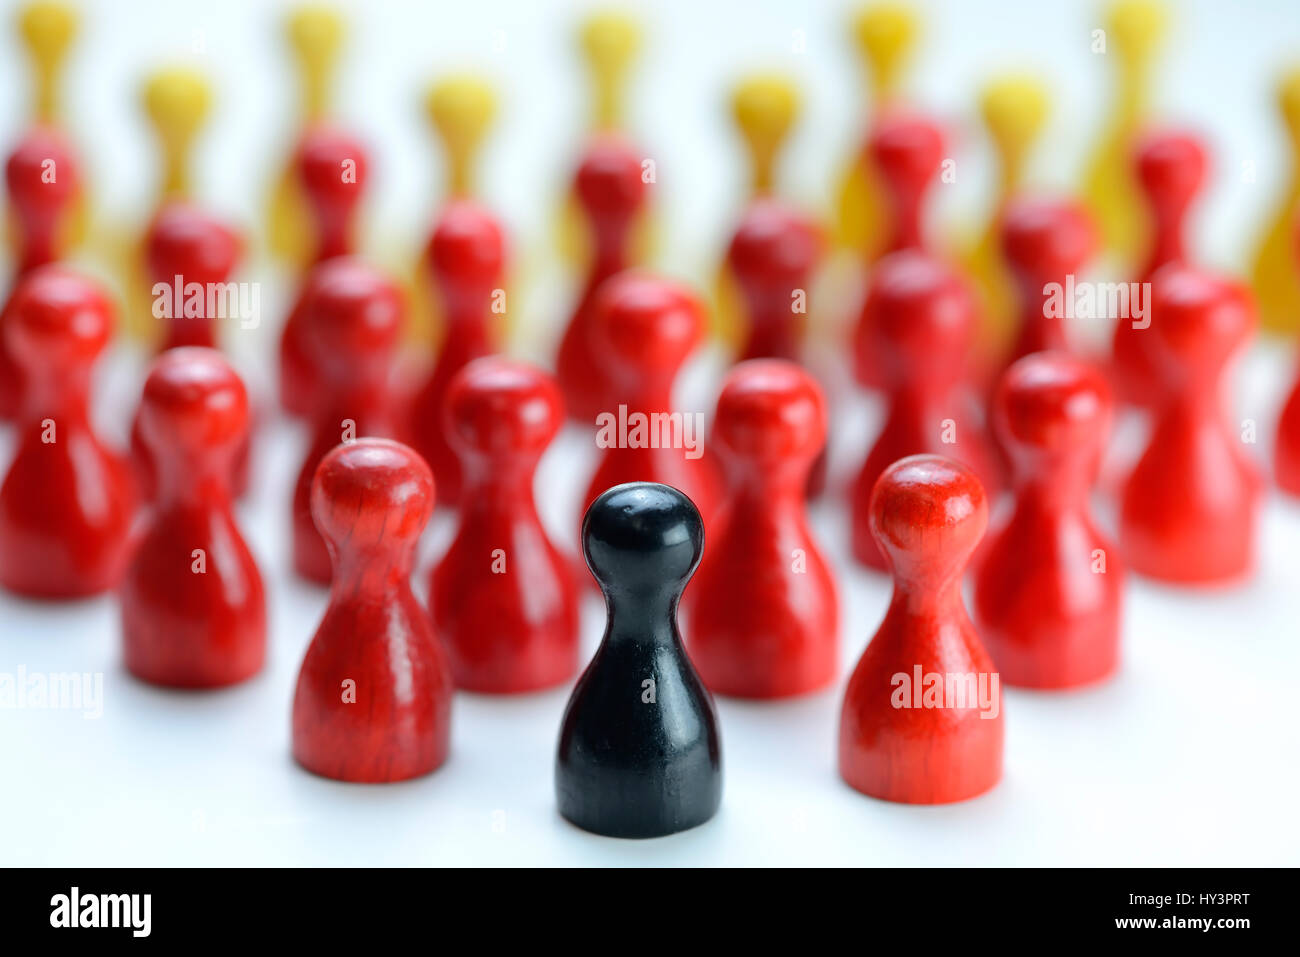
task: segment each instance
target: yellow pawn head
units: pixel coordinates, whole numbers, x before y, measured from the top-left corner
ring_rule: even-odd
[[[733,118],[746,144],[751,160],[753,191],[756,196],[773,191],[776,159],[798,116],[801,104],[798,88],[790,78],[780,74],[755,74],[741,81],[732,92],[731,107]]]
[[[860,55],[867,66],[873,97],[878,104],[896,97],[906,68],[914,53],[919,32],[919,24],[910,6],[900,3],[886,2],[863,7],[854,16],[852,22],[852,35]]]
[[[322,119],[328,111],[332,77],[343,45],[345,27],[342,18],[331,7],[320,5],[306,5],[291,12],[285,24],[286,37],[301,76],[303,120],[310,122]]]
[[[448,196],[465,197],[474,193],[474,164],[480,147],[496,117],[498,106],[494,90],[486,80],[474,74],[458,74],[445,77],[431,85],[425,97],[425,108],[430,123],[446,152],[448,165]]]
[[[38,0],[20,9],[17,21],[18,34],[31,62],[35,79],[32,110],[33,118],[40,123],[53,123],[58,120],[59,104],[58,83],[62,69],[79,29],[79,19],[76,11],[67,5],[53,0]]]
[[[1257,299],[1261,326],[1269,332],[1293,334],[1300,328],[1300,250],[1297,246],[1296,224],[1300,209],[1300,67],[1295,67],[1282,76],[1277,92],[1277,104],[1291,144],[1292,158],[1291,180],[1266,224],[1251,270],[1252,283]]]
[[[623,13],[611,10],[594,14],[582,23],[579,35],[580,48],[591,75],[594,96],[593,125],[597,130],[611,130],[619,128],[623,124],[625,86],[631,67],[642,46],[642,32],[638,23]]]
[[[212,92],[206,79],[201,73],[186,67],[170,67],[155,72],[145,80],[142,97],[144,110],[159,141],[163,156],[162,197],[167,198],[188,196],[190,189],[189,162],[193,141],[209,116],[212,103]]]

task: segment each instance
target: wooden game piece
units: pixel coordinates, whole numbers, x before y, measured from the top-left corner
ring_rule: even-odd
[[[853,788],[879,799],[912,804],[938,804],[965,800],[990,790],[1001,777],[1004,736],[1000,681],[965,608],[961,592],[962,574],[987,525],[988,508],[985,493],[974,473],[957,462],[940,456],[916,455],[895,462],[879,478],[870,505],[872,531],[887,558],[894,580],[893,597],[882,623],[857,664],[846,689],[839,726],[839,770]]]
[[[1002,221],[1003,254],[1016,283],[1020,308],[1019,330],[1009,359],[1013,361],[1031,353],[1049,350],[1070,351],[1064,321],[1064,299],[1067,288],[1074,288],[1069,277],[1077,277],[1095,252],[1099,242],[1097,229],[1086,209],[1072,200],[1014,199],[1006,207]]]
[[[591,104],[591,129],[598,131],[613,131],[623,128],[627,86],[632,66],[643,44],[640,25],[624,13],[611,9],[593,13],[580,25],[579,44],[590,76]]]
[[[915,52],[919,27],[913,9],[906,4],[887,2],[863,7],[855,13],[851,27],[852,36],[864,66],[867,79],[867,113],[876,118],[898,105],[902,77]],[[888,232],[888,207],[877,172],[869,156],[869,148],[864,145],[855,150],[840,178],[837,194],[837,244],[856,251],[865,259],[874,260],[886,240]],[[863,138],[864,144],[871,133],[869,126]]]
[[[163,295],[169,298],[171,315],[163,319],[164,326],[160,352],[183,347],[216,348],[215,317],[208,308],[218,304],[208,291],[227,282],[243,247],[240,237],[224,223],[185,201],[175,201],[163,205],[145,234],[145,257],[151,283],[165,287]],[[154,499],[156,480],[152,450],[144,439],[141,417],[137,413],[131,432],[131,457],[135,467],[138,489],[144,502]],[[230,482],[233,493],[240,496],[247,487],[249,463],[249,429],[245,426],[237,443]],[[190,295],[190,283],[197,284],[202,296],[197,299]]]
[[[966,285],[949,267],[918,251],[908,250],[882,258],[873,273],[855,343],[860,365],[864,354],[873,354],[884,377],[889,404],[883,426],[851,489],[853,553],[858,560],[883,571],[887,566],[870,529],[872,491],[885,468],[904,456],[928,452],[948,455],[972,467],[991,490],[999,486],[995,462],[983,433],[970,414],[973,400],[965,381],[967,354],[975,329],[973,296]]]
[[[317,404],[312,420],[313,438],[298,476],[293,502],[293,563],[296,572],[308,580],[328,585],[332,568],[325,542],[313,519],[312,482],[321,459],[340,442],[352,442],[362,437],[390,437],[396,430],[390,383],[393,353],[401,337],[405,307],[397,286],[377,269],[353,257],[334,257],[315,268],[308,278],[302,304],[302,341],[321,380],[314,394]]]
[[[571,679],[578,666],[578,604],[573,562],[553,546],[539,518],[533,495],[534,476],[539,459],[564,421],[559,388],[550,376],[532,366],[496,356],[471,361],[453,377],[443,410],[449,436],[461,458],[465,487],[457,535],[431,575],[429,595],[435,627],[448,653],[456,686],[477,692],[514,693],[549,687]]]
[[[1000,381],[993,403],[994,426],[1013,469],[1014,507],[989,535],[976,571],[973,607],[979,633],[1006,683],[1042,689],[1070,688],[1104,679],[1117,669],[1125,569],[1119,554],[1091,520],[1089,498],[1111,421],[1112,403],[1109,386],[1100,372],[1083,360],[1059,351],[1031,354],[1012,365]]]
[[[754,202],[746,211],[728,249],[727,264],[741,294],[746,320],[746,335],[740,355],[741,361],[756,358],[780,358],[798,361],[802,351],[802,338],[807,322],[806,307],[814,272],[824,252],[824,238],[817,224],[799,211],[777,200],[766,199]]]
[[[881,255],[906,249],[928,250],[925,238],[925,200],[940,171],[944,155],[943,133],[932,121],[918,114],[896,111],[878,118],[869,141],[870,155],[879,176],[888,225]]]
[[[587,564],[604,593],[609,617],[601,645],[575,686],[561,724],[555,779],[560,814],[583,830],[614,837],[650,839],[704,824],[718,811],[722,792],[721,750],[714,704],[683,648],[677,625],[677,607],[684,588],[701,560],[704,533],[700,515],[686,495],[666,485],[637,482],[608,489],[588,508],[583,523],[583,548]]]
[[[1006,204],[1023,190],[1028,158],[1043,129],[1049,113],[1049,98],[1044,84],[1037,77],[1021,74],[1008,74],[994,78],[983,89],[980,98],[980,113],[992,144],[997,166],[997,185],[985,222],[965,257],[965,266],[979,298],[981,325],[980,341],[986,356],[1002,356],[1009,350],[1016,326],[1018,296],[1001,251],[1001,217]]]
[[[556,360],[557,375],[570,417],[588,423],[609,406],[609,375],[594,355],[591,343],[595,292],[607,278],[629,267],[633,260],[630,245],[636,219],[644,207],[647,190],[642,174],[640,156],[621,138],[606,135],[591,143],[575,178],[574,192],[590,227],[592,254],[582,292],[562,338]]]
[[[801,109],[799,89],[789,77],[775,73],[756,73],[742,79],[732,92],[731,109],[734,122],[744,143],[750,171],[750,201],[743,212],[738,232],[744,229],[752,206],[770,199],[775,193],[777,160]],[[715,281],[715,307],[712,318],[714,334],[729,347],[738,348],[747,326],[745,295],[737,287],[737,280],[731,269],[732,264],[729,255],[722,263]]]
[[[142,92],[142,102],[147,117],[158,141],[162,156],[162,174],[159,181],[159,204],[169,200],[190,198],[191,192],[191,161],[194,141],[210,115],[212,100],[210,85],[202,74],[190,68],[177,66],[160,70],[147,77]]]
[[[151,285],[169,287],[172,315],[165,319],[160,351],[186,346],[217,348],[215,324],[219,317],[208,312],[209,302],[208,289],[228,281],[242,253],[243,242],[240,236],[224,222],[187,202],[173,202],[162,207],[152,220],[145,237],[145,257]],[[188,295],[189,284],[196,284],[205,290],[201,303]],[[190,304],[202,306],[202,314],[191,315]],[[182,295],[175,295],[178,285]]]
[[[139,419],[141,434],[157,466],[158,492],[130,561],[121,590],[121,613],[126,666],[135,676],[154,684],[184,688],[216,687],[241,681],[260,671],[265,656],[266,614],[263,581],[233,515],[230,480],[235,458],[247,438],[248,402],[244,384],[219,352],[208,348],[182,347],[164,352],[154,363],[145,383]]]
[[[1133,179],[1131,159],[1134,139],[1147,120],[1150,80],[1155,57],[1166,30],[1168,12],[1162,0],[1114,0],[1108,11],[1104,32],[1094,34],[1092,49],[1105,52],[1103,59],[1115,64],[1112,96],[1105,125],[1088,161],[1082,185],[1082,195],[1100,228],[1104,249],[1125,261],[1135,261],[1145,240],[1141,198]]]
[[[1274,462],[1277,484],[1282,491],[1293,496],[1300,496],[1300,376],[1289,393],[1280,413],[1276,432]],[[1294,234],[1294,252],[1300,262],[1300,216],[1296,218]]]
[[[1148,134],[1139,141],[1135,154],[1136,179],[1150,211],[1152,228],[1145,266],[1137,279],[1144,284],[1162,267],[1171,263],[1185,264],[1188,259],[1185,249],[1185,224],[1191,203],[1203,187],[1208,163],[1205,146],[1194,134],[1172,131],[1159,131]],[[1158,406],[1159,374],[1145,346],[1149,338],[1141,327],[1135,327],[1132,317],[1122,316],[1117,319],[1112,341],[1113,377],[1118,395],[1126,402],[1147,407]]]
[[[28,58],[32,80],[31,87],[30,123],[31,127],[64,130],[63,85],[69,55],[80,31],[80,17],[76,9],[57,0],[35,0],[21,7],[16,23],[18,39]],[[78,247],[86,237],[88,217],[87,183],[78,177],[70,208],[60,225],[60,241],[68,247]]]
[[[321,461],[311,485],[311,512],[328,544],[334,572],[329,604],[303,659],[292,708],[292,748],[295,761],[315,774],[351,782],[392,782],[430,773],[444,762],[449,752],[452,682],[446,658],[428,616],[412,592],[410,580],[418,540],[434,506],[435,482],[426,464],[408,447],[389,440],[366,438],[334,447]]]
[[[458,199],[445,208],[437,223],[426,254],[429,270],[441,296],[441,313],[445,318],[445,335],[433,368],[409,403],[406,426],[412,445],[430,465],[438,479],[441,503],[455,507],[461,499],[461,462],[449,443],[443,416],[444,400],[451,380],[468,362],[499,350],[492,307],[503,282],[505,251],[503,230],[494,216],[472,201]]]
[[[316,265],[353,252],[356,216],[361,196],[366,184],[368,164],[367,153],[362,144],[344,132],[319,125],[303,135],[298,156],[298,175],[314,225],[316,239],[313,260]],[[303,303],[307,279],[283,326],[279,346],[280,405],[291,415],[305,416],[315,407],[318,375],[303,339]]]
[[[78,171],[67,146],[60,134],[47,127],[39,127],[27,132],[6,162],[6,185],[17,242],[14,278],[10,299],[26,274],[58,258],[61,223],[66,217],[78,187]],[[0,311],[0,419],[12,419],[18,414],[23,394],[22,372],[9,353],[3,330],[8,323],[10,308],[8,302]]]
[[[1291,246],[1295,221],[1300,214],[1300,66],[1293,66],[1281,79],[1277,93],[1278,106],[1285,129],[1290,161],[1289,179],[1263,230],[1252,265],[1251,282],[1259,306],[1261,326],[1268,332],[1288,334],[1300,329],[1300,271],[1296,267]]]
[[[98,439],[88,418],[92,366],[111,336],[112,308],[104,291],[94,282],[57,265],[45,265],[27,274],[11,301],[3,330],[10,353],[23,375],[24,389],[17,424],[16,452],[0,490],[0,585],[17,594],[40,598],[74,598],[104,592],[118,584],[126,559],[134,503],[127,463]]]
[[[1253,568],[1261,482],[1222,403],[1230,362],[1249,340],[1255,327],[1254,307],[1247,290],[1231,280],[1175,264],[1160,270],[1153,279],[1148,347],[1162,378],[1163,397],[1148,444],[1122,491],[1120,517],[1120,545],[1130,566],[1142,575],[1178,584],[1226,583],[1246,578]]]
[[[759,358],[736,366],[726,378],[718,402],[712,436],[728,466],[728,490],[712,527],[710,544],[692,589],[687,632],[691,657],[706,685],[715,693],[757,698],[785,697],[814,691],[830,683],[836,674],[838,643],[838,604],[832,575],[809,528],[803,499],[810,468],[826,440],[827,416],[824,395],[814,379],[793,362]]]
[[[672,409],[672,386],[685,359],[701,344],[704,307],[691,291],[672,281],[641,272],[630,271],[610,278],[597,292],[592,309],[592,351],[596,362],[609,375],[608,405],[596,415],[597,444],[604,452],[584,499],[588,506],[608,487],[635,481],[662,482],[689,496],[708,523],[719,497],[715,461],[706,455],[702,438],[695,430],[699,417]]]
[[[475,185],[476,163],[482,144],[496,117],[497,105],[495,92],[489,82],[474,74],[458,73],[445,76],[430,86],[425,99],[425,107],[429,122],[443,148],[446,161],[446,181],[444,194],[447,198],[464,199],[473,197],[476,193]]]
[[[299,177],[299,161],[302,134],[327,122],[331,109],[332,89],[344,40],[345,25],[339,14],[328,6],[312,4],[295,8],[284,23],[285,36],[299,81],[298,133],[269,192],[265,212],[268,249],[275,260],[304,268],[310,261],[314,245],[308,205]]]
[[[33,77],[31,115],[32,121],[38,126],[58,126],[63,118],[61,89],[67,58],[79,31],[79,17],[75,9],[63,3],[49,0],[37,0],[24,5],[18,16],[18,35],[30,60]]]

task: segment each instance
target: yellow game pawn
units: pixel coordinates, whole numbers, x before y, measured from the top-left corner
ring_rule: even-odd
[[[328,6],[310,5],[296,8],[285,22],[285,35],[299,79],[300,99],[298,126],[300,130],[327,119],[331,109],[333,83],[344,39],[345,29],[342,18]],[[313,243],[309,213],[298,185],[292,145],[268,196],[265,225],[268,248],[273,259],[300,267],[309,259]]]
[[[995,196],[986,222],[966,256],[966,267],[984,304],[981,313],[985,326],[984,344],[992,354],[998,354],[1007,343],[1015,324],[1016,294],[1001,252],[999,236],[999,221],[1005,202],[1022,189],[1026,162],[1031,149],[1041,134],[1049,111],[1048,94],[1039,80],[1026,75],[1007,75],[993,80],[982,90],[980,110],[997,158],[998,178]]]
[[[623,132],[625,127],[627,92],[632,68],[643,46],[643,33],[638,22],[619,10],[610,9],[594,12],[581,23],[578,34],[578,46],[589,76],[590,102],[590,130],[592,135]],[[567,194],[556,221],[556,244],[562,259],[571,265],[585,263],[589,256],[589,246],[581,216],[572,197]],[[646,217],[638,226],[632,242],[635,261],[642,262],[649,258],[655,244],[653,224]]]
[[[1252,282],[1257,299],[1261,324],[1265,330],[1278,333],[1293,333],[1300,328],[1300,273],[1297,269],[1295,251],[1297,223],[1300,219],[1300,66],[1285,74],[1278,88],[1278,102],[1290,145],[1292,165],[1286,189],[1261,239],[1252,268]]]
[[[1166,5],[1158,0],[1119,0],[1110,8],[1105,31],[1094,40],[1094,49],[1116,59],[1114,92],[1104,130],[1088,164],[1083,183],[1083,197],[1100,225],[1104,247],[1131,264],[1146,245],[1145,204],[1133,179],[1131,150],[1134,138],[1147,116],[1151,68],[1167,23]]]
[[[903,4],[888,2],[861,8],[852,20],[852,35],[867,73],[869,114],[873,118],[899,100],[903,75],[915,52],[920,27],[911,7]],[[882,196],[878,178],[858,146],[850,158],[841,177],[836,200],[836,244],[858,251],[866,257],[874,252],[884,241],[887,204]]]
[[[38,0],[20,8],[16,21],[18,38],[28,57],[32,78],[30,116],[32,125],[63,127],[62,86],[68,56],[79,32],[80,22],[76,9],[54,0]],[[61,227],[63,248],[80,245],[87,232],[88,208],[83,170],[83,175],[69,213]]]
[[[159,144],[162,157],[162,171],[158,203],[174,199],[189,198],[191,191],[191,161],[194,141],[210,115],[212,100],[210,87],[204,75],[185,67],[172,67],[157,71],[146,79],[142,93],[142,104]]]
[[[792,78],[776,73],[758,73],[744,78],[734,88],[730,102],[732,117],[745,145],[750,168],[751,200],[770,195],[775,191],[777,161],[802,108],[799,91]],[[732,349],[739,347],[745,322],[738,292],[724,258],[715,278],[714,334]]]
[[[447,166],[446,197],[461,198],[474,195],[476,163],[480,148],[496,117],[497,101],[492,87],[481,77],[470,74],[458,74],[445,77],[430,87],[424,101],[429,122],[444,150]]]

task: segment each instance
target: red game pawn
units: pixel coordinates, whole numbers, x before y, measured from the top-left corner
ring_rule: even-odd
[[[942,164],[944,145],[942,131],[926,118],[905,113],[895,113],[882,117],[873,127],[867,146],[870,157],[880,176],[890,215],[889,241],[874,254],[877,260],[891,253],[907,250],[920,252],[927,251],[924,217],[925,199]],[[854,374],[859,383],[870,388],[884,388],[886,377],[873,350],[859,345],[854,354]],[[870,339],[870,311],[865,301],[855,334],[860,339]]]
[[[320,383],[313,423],[313,438],[297,480],[293,504],[293,559],[295,571],[309,580],[329,584],[331,571],[329,556],[311,513],[311,484],[319,461],[337,445],[364,436],[386,437],[393,435],[396,427],[390,385],[392,362],[404,321],[404,304],[397,286],[374,267],[352,257],[337,257],[317,267],[309,278],[302,305],[302,338]]]
[[[411,591],[410,580],[417,544],[432,511],[435,488],[430,470],[414,450],[390,440],[360,439],[333,449],[321,462],[311,487],[311,511],[328,544],[334,572],[329,604],[303,660],[293,701],[292,746],[296,762],[316,774],[345,781],[378,783],[402,780],[429,773],[444,763],[449,750],[452,681],[445,655],[428,616]]]
[[[1080,271],[1096,252],[1099,244],[1098,230],[1085,208],[1072,201],[1017,199],[1008,203],[1002,215],[1000,228],[1003,253],[1018,288],[1020,307],[1019,331],[1009,362],[1039,351],[1070,351],[1064,324],[1064,308],[1067,295]]]
[[[927,250],[924,221],[925,199],[942,167],[945,145],[942,130],[926,117],[900,112],[882,117],[874,126],[868,142],[870,157],[881,177],[890,212],[889,239],[879,256],[907,249]]]
[[[1131,568],[1149,577],[1181,584],[1230,582],[1246,577],[1253,567],[1261,482],[1222,406],[1229,363],[1251,337],[1257,319],[1248,291],[1237,282],[1174,264],[1159,271],[1153,279],[1149,349],[1161,376],[1162,402],[1148,446],[1123,489],[1119,541]]]
[[[296,159],[305,196],[314,221],[316,244],[313,261],[315,265],[353,252],[356,214],[365,184],[368,164],[365,148],[350,136],[326,127],[315,127],[304,134]],[[308,278],[283,327],[279,348],[280,396],[282,408],[293,415],[307,416],[315,406],[318,375],[301,333],[303,304]]]
[[[89,421],[88,409],[93,364],[111,337],[112,309],[105,293],[92,281],[54,264],[29,272],[14,295],[4,333],[11,355],[24,377],[24,396],[18,419],[16,452],[0,490],[0,584],[13,592],[38,598],[69,598],[97,594],[116,586],[125,566],[134,501],[127,462],[100,442]]]
[[[78,189],[77,170],[70,151],[59,133],[47,128],[36,128],[27,133],[6,162],[6,186],[12,212],[10,219],[15,231],[17,259],[10,297],[14,294],[22,278],[33,270],[58,259],[60,229]],[[19,414],[23,390],[21,372],[8,351],[3,330],[9,319],[10,308],[8,302],[0,312],[0,418],[13,419]]]
[[[1287,398],[1278,421],[1275,448],[1275,472],[1278,485],[1285,492],[1294,496],[1300,496],[1300,378],[1298,378]],[[1300,258],[1300,219],[1296,220],[1295,249]]]
[[[807,524],[803,494],[811,464],[824,444],[827,426],[825,400],[816,381],[797,365],[788,361],[757,359],[737,365],[726,378],[718,403],[712,434],[728,466],[728,494],[714,522],[712,537],[696,576],[687,637],[691,658],[706,685],[716,693],[757,698],[787,697],[817,690],[832,682],[837,668],[838,606],[833,579]]]
[[[974,610],[980,633],[1004,680],[1013,685],[1042,689],[1070,688],[1107,678],[1117,667],[1125,570],[1117,552],[1096,527],[1090,515],[1089,500],[1113,412],[1109,386],[1101,373],[1089,364],[1066,353],[1036,353],[1013,364],[1003,378],[993,400],[994,424],[1014,471],[1014,505],[1010,514],[989,537],[975,577]]]
[[[217,339],[214,327],[217,316],[208,314],[209,290],[228,281],[242,252],[242,240],[229,226],[202,210],[183,202],[174,202],[162,207],[151,222],[145,236],[145,255],[150,284],[165,287],[171,306],[171,315],[166,317],[160,351],[185,346],[217,348]],[[190,314],[200,301],[188,295],[189,284],[196,284],[203,289],[203,312],[197,315]]]
[[[948,267],[920,252],[906,251],[883,258],[875,267],[863,312],[863,323],[869,335],[857,337],[856,348],[876,355],[890,400],[883,427],[851,490],[853,553],[858,560],[883,571],[887,566],[870,530],[870,504],[876,481],[888,465],[905,456],[927,452],[949,455],[972,467],[991,490],[999,484],[994,460],[983,433],[970,414],[974,403],[965,383],[967,355],[975,329],[974,301],[969,289]]]
[[[883,800],[919,804],[938,804],[965,800],[991,789],[1001,777],[1004,732],[1000,680],[965,610],[961,589],[963,570],[986,528],[988,509],[984,491],[975,475],[959,463],[939,456],[916,455],[894,463],[882,474],[871,501],[872,530],[888,559],[895,583],[887,614],[850,677],[843,704],[839,732],[839,770],[853,788]]]
[[[578,666],[578,607],[573,561],[556,550],[542,526],[533,497],[534,474],[540,457],[557,433],[564,419],[560,389],[549,375],[525,363],[490,356],[467,364],[451,382],[444,411],[448,436],[462,458],[465,489],[456,538],[431,575],[430,604],[436,629],[448,652],[456,686],[487,693],[516,693],[553,686],[573,678]]]
[[[240,237],[225,224],[200,209],[182,202],[166,204],[154,218],[146,234],[145,253],[150,282],[155,286],[155,303],[161,298],[170,304],[159,351],[182,347],[216,348],[215,317],[208,312],[209,291],[227,282],[242,251]],[[155,472],[150,451],[143,438],[138,414],[131,432],[131,453],[142,498],[148,502],[155,494]],[[232,486],[235,496],[241,495],[247,486],[249,465],[248,435],[246,430],[234,460]],[[201,303],[203,308],[196,313],[193,307]]]
[[[266,618],[263,582],[234,518],[229,477],[234,460],[248,433],[248,401],[244,384],[217,350],[184,346],[163,353],[154,364],[145,383],[139,419],[141,433],[157,464],[158,493],[130,562],[121,591],[123,633],[126,666],[135,676],[154,684],[184,688],[218,687],[244,680],[260,670],[265,656]]]
[[[461,499],[460,461],[448,442],[443,416],[444,401],[450,381],[470,361],[497,351],[492,308],[495,292],[503,283],[505,244],[502,227],[488,211],[469,201],[454,201],[444,210],[430,240],[427,259],[441,298],[446,331],[435,365],[421,388],[412,397],[408,411],[407,430],[413,447],[423,456],[438,478],[440,502],[454,507]]]
[[[1191,205],[1204,186],[1208,164],[1206,147],[1193,133],[1161,132],[1146,137],[1139,145],[1135,154],[1137,180],[1146,199],[1152,220],[1150,245],[1146,263],[1137,281],[1149,282],[1156,271],[1169,263],[1184,264],[1188,262],[1185,246],[1186,222]],[[1148,328],[1135,328],[1131,317],[1118,317],[1113,340],[1113,373],[1120,398],[1132,404],[1153,407],[1159,403],[1160,377],[1146,345]]]
[[[807,315],[799,308],[801,290],[805,304],[815,270],[824,252],[824,239],[817,225],[797,210],[775,200],[758,200],[748,208],[729,246],[726,264],[735,278],[744,303],[747,325],[746,339],[741,351],[741,361],[759,358],[800,359]]]
[[[701,342],[704,321],[702,304],[690,291],[670,280],[639,272],[626,272],[607,281],[597,293],[592,308],[592,354],[608,375],[610,407],[596,413],[597,445],[605,450],[587,491],[584,509],[609,487],[630,482],[655,482],[672,486],[687,495],[708,524],[717,500],[718,482],[712,459],[705,456],[698,414],[672,412],[671,389],[683,362]]]
[[[587,424],[608,407],[610,383],[603,365],[596,356],[592,338],[594,300],[599,287],[608,278],[632,265],[633,229],[645,205],[647,191],[642,172],[642,159],[629,144],[611,134],[597,138],[590,146],[577,172],[574,191],[586,219],[590,238],[590,260],[582,294],[562,338],[555,366],[569,416]]]

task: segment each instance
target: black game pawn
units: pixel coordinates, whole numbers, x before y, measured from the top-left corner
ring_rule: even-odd
[[[556,788],[560,814],[580,828],[603,835],[627,838],[664,836],[699,825],[717,813],[722,787],[720,742],[712,699],[686,654],[676,625],[680,595],[698,566],[703,550],[703,526],[699,512],[683,492],[657,483],[627,483],[604,491],[586,511],[582,532],[585,559],[606,597],[608,621],[601,645],[575,687],[562,722],[556,766]]]

